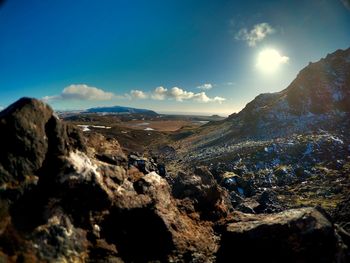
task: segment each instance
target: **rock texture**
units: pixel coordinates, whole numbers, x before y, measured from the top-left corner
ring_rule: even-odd
[[[304,263],[314,257],[324,262],[346,258],[346,244],[342,241],[346,236],[343,232],[339,235],[329,220],[315,209],[308,208],[267,215],[254,215],[232,212],[231,200],[227,191],[217,183],[212,173],[206,167],[198,167],[192,171],[181,172],[172,180],[164,174],[164,178],[155,172],[163,170],[157,163],[125,155],[116,140],[91,133],[87,141],[78,130],[60,121],[48,106],[35,99],[23,98],[0,113],[0,170],[0,262],[209,262],[233,260],[239,258],[248,259],[260,253],[264,260],[269,255],[264,248],[274,251],[270,261],[285,262],[292,258]],[[261,203],[270,208],[271,194],[261,194]]]
[[[0,201],[1,214],[0,239],[1,257],[6,261],[16,261],[20,260],[36,262],[56,261],[60,262],[113,261],[141,262],[158,260],[165,261],[185,261],[189,258],[203,261],[212,257],[217,249],[217,238],[210,224],[191,218],[178,208],[178,202],[171,194],[171,188],[166,180],[154,172],[146,174],[131,165],[116,140],[107,140],[101,135],[91,133],[88,142],[83,138],[79,131],[63,123],[55,117],[51,109],[40,101],[26,98],[20,100],[1,113],[0,117],[2,142],[5,146],[1,152],[1,182]]]
[[[334,256],[337,250],[337,237],[333,227],[329,220],[317,210],[312,208],[305,208],[301,209],[294,209],[275,214],[267,215],[248,215],[236,214],[232,222],[225,225],[225,229],[222,234],[221,243],[217,258],[218,262],[232,262],[236,261],[255,262],[325,262],[332,262],[337,259]],[[239,253],[233,253],[233,250],[239,251]]]

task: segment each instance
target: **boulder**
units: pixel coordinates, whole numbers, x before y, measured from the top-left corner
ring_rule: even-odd
[[[220,248],[217,254],[217,262],[231,262],[236,261],[255,262],[332,262],[336,259],[337,245],[337,238],[333,227],[329,220],[319,210],[312,208],[291,209],[280,213],[264,215],[256,215],[235,213],[231,222],[225,224],[220,243]]]
[[[1,112],[0,113],[0,142],[1,146],[0,157],[0,196],[4,196],[4,198],[16,199],[24,190],[37,184],[43,165],[50,163],[54,163],[53,159],[57,156],[66,154],[73,148],[84,150],[84,144],[82,136],[78,130],[59,121],[50,107],[38,100],[27,98],[22,98]]]
[[[167,261],[186,261],[183,257],[189,257],[201,261],[213,255],[217,247],[216,243],[217,239],[210,225],[203,225],[193,220],[179,210],[175,201],[171,195],[170,187],[166,180],[154,172],[146,175],[133,183],[134,191],[126,185],[121,187],[119,191],[123,193],[116,198],[113,206],[110,210],[110,214],[106,218],[101,225],[101,234],[106,237],[108,242],[115,244],[122,259],[128,262]]]
[[[229,195],[224,189],[219,186],[213,176],[207,168],[203,167],[197,167],[193,174],[188,174],[181,172],[179,172],[172,187],[174,197],[179,199],[190,198],[194,203],[194,205],[197,211],[200,212],[203,219],[211,219],[215,220],[225,216],[229,213],[232,208]]]

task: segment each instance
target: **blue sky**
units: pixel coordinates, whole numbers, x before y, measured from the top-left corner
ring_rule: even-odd
[[[0,106],[4,107],[23,96],[43,98],[56,109],[77,109],[107,105],[119,105],[149,108],[161,112],[172,111],[229,114],[238,110],[260,93],[280,91],[285,88],[308,62],[315,61],[338,49],[344,49],[350,47],[350,5],[348,0],[294,0],[265,1],[191,0],[152,0],[136,1],[103,0],[99,1],[79,0],[72,1],[62,0],[7,0],[0,7]],[[257,60],[267,54],[260,68]],[[275,64],[269,63],[272,53]]]

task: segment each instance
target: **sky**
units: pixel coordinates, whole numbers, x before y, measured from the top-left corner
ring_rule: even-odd
[[[42,99],[57,110],[87,109],[91,107],[117,105],[151,109],[160,112],[194,113],[227,115],[238,111],[260,93],[277,92],[287,87],[302,68],[336,50],[350,48],[350,0],[279,0],[274,1],[248,0],[244,1],[226,0],[101,0],[97,1],[85,0],[70,1],[66,0],[6,0],[0,2],[0,108],[5,107],[21,97],[26,96]]]

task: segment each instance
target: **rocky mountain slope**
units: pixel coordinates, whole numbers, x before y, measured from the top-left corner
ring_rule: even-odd
[[[348,258],[349,234],[320,208],[304,208],[288,210],[279,213],[265,214],[244,213],[233,210],[231,196],[225,188],[219,185],[213,174],[205,166],[178,172],[176,176],[169,176],[155,160],[134,156],[126,156],[115,138],[106,139],[100,134],[91,132],[86,139],[79,130],[59,120],[48,106],[34,99],[23,98],[0,113],[0,262],[231,262],[235,260],[249,262],[263,261],[278,262],[345,262]],[[342,221],[347,217],[348,203],[338,209],[337,218]],[[269,206],[269,197],[260,203]]]
[[[285,89],[280,92],[264,94],[260,94],[254,100],[247,104],[245,108],[237,114],[232,114],[226,120],[219,123],[213,123],[208,125],[195,135],[188,139],[188,144],[192,145],[196,148],[207,148],[211,146],[232,144],[247,139],[271,139],[304,132],[317,131],[320,129],[329,130],[338,126],[349,123],[350,105],[350,48],[346,50],[340,50],[328,55],[323,59],[315,63],[311,63],[306,67],[300,71],[295,80]]]
[[[343,219],[337,222],[349,231],[350,216],[338,216],[339,211],[350,211],[348,206],[350,190],[350,93],[350,49],[337,51],[315,63],[311,63],[299,73],[297,77],[285,90],[276,93],[259,95],[240,112],[232,115],[224,121],[204,125],[191,135],[173,144],[177,157],[173,167],[187,169],[194,165],[207,165],[218,183],[228,191],[234,209],[253,214],[281,212],[287,209],[308,206],[322,206],[336,220]]]

